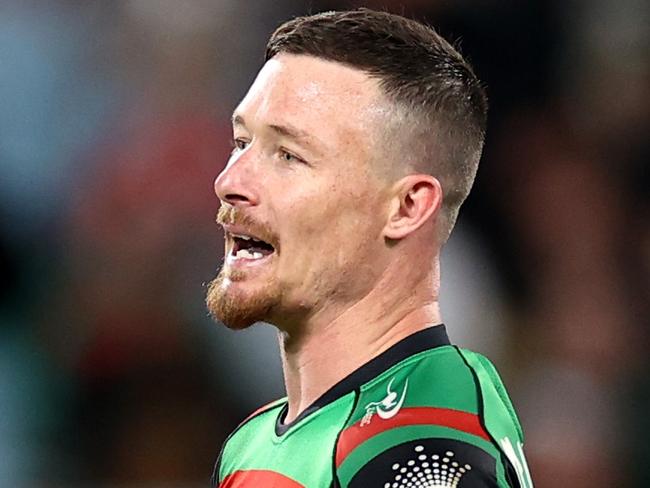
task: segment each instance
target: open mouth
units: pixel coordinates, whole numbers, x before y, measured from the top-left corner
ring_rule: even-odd
[[[251,236],[242,234],[231,234],[231,236],[233,243],[230,256],[236,259],[259,260],[271,255],[275,252],[275,248],[271,244]]]

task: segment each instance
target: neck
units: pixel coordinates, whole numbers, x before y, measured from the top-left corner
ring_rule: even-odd
[[[408,285],[399,286],[394,274],[388,272],[367,295],[355,303],[341,306],[331,306],[312,316],[297,329],[301,334],[295,334],[280,331],[280,343],[288,402],[288,411],[285,421],[290,422],[330,388],[351,373],[407,336],[433,325],[442,323],[437,299],[438,277],[437,265],[435,271]],[[409,277],[404,277],[400,282],[406,281]]]

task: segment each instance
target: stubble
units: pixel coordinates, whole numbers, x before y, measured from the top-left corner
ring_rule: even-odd
[[[223,266],[215,279],[209,283],[206,298],[206,306],[212,318],[229,328],[235,330],[245,329],[258,322],[268,320],[281,301],[282,293],[280,286],[274,278],[267,278],[264,282],[250,287],[249,292],[238,289],[248,277],[246,271],[232,269],[224,262]],[[221,224],[235,224],[244,225],[266,241],[274,244],[277,250],[277,239],[268,227],[250,218],[229,205],[223,204],[217,216],[217,222]],[[261,279],[253,277],[254,281]]]

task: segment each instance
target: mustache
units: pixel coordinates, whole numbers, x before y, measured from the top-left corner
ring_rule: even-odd
[[[220,226],[229,225],[234,225],[243,227],[249,232],[254,235],[259,239],[271,245],[278,250],[278,236],[273,231],[269,225],[263,222],[258,221],[240,209],[226,203],[222,203],[217,214],[216,221]]]

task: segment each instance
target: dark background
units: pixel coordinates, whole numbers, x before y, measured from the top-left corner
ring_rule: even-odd
[[[640,0],[579,0],[545,1],[484,0],[375,2],[312,1],[164,0],[3,0],[0,4],[0,472],[1,487],[207,487],[213,461],[226,434],[256,406],[284,394],[274,333],[268,325],[234,334],[210,322],[203,304],[206,283],[215,275],[222,256],[222,237],[213,221],[218,205],[211,186],[230,150],[229,115],[261,66],[266,38],[280,22],[294,15],[361,5],[380,7],[427,21],[460,47],[488,88],[491,105],[487,143],[476,185],[443,257],[443,315],[454,341],[490,355],[503,374],[527,434],[526,450],[536,487],[650,487],[650,394],[648,340],[650,285],[650,230],[648,190],[649,66],[648,5]]]

